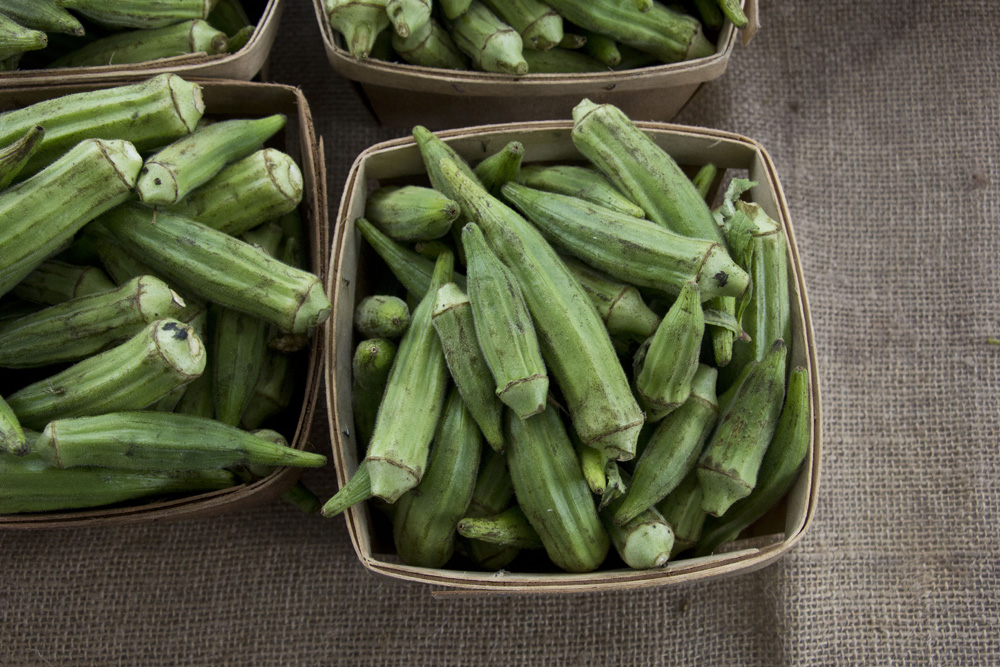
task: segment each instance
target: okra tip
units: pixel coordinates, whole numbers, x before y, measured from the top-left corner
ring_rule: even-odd
[[[669,559],[675,540],[674,534],[669,525],[662,521],[646,523],[629,531],[621,553],[622,559],[631,567],[635,569],[649,569],[665,565]]]
[[[390,503],[394,503],[407,491],[419,484],[422,476],[419,472],[397,462],[380,457],[376,458],[368,457],[366,461],[371,481],[371,494]]]

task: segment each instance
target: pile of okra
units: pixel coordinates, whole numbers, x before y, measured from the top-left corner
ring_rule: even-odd
[[[288,432],[295,376],[315,328],[328,318],[331,307],[319,278],[307,270],[306,240],[297,210],[303,194],[303,176],[297,161],[280,149],[264,146],[286,126],[285,115],[232,119],[206,118],[201,86],[169,73],[132,85],[66,95],[0,114],[0,369],[0,514],[78,509],[220,489],[268,476],[279,466],[323,466],[326,457],[292,448],[274,426]],[[288,498],[308,503],[307,491],[297,486]]]
[[[716,52],[706,33],[716,34],[727,19],[740,30],[749,23],[738,0],[694,0],[669,6],[650,0],[323,0],[329,26],[341,34],[352,57],[398,60],[417,66],[456,70],[475,70],[520,76],[531,73],[581,73],[628,69],[707,57]]]
[[[759,519],[791,488],[808,453],[811,427],[808,369],[788,367],[791,322],[787,246],[781,224],[743,196],[755,183],[732,178],[719,207],[712,211],[705,199],[719,171],[709,163],[690,179],[673,158],[615,107],[583,100],[573,111],[572,141],[587,164],[521,164],[525,147],[515,140],[472,167],[445,143],[420,125],[413,132],[431,185],[383,185],[368,194],[364,215],[352,223],[395,277],[355,304],[354,325],[361,337],[353,357],[353,438],[368,451],[354,476],[322,509],[330,517],[365,499],[389,517],[397,553],[406,564],[427,567],[535,569],[542,549],[556,567],[572,572],[592,571],[608,561],[612,546],[626,566],[648,570],[681,555],[708,555]]]
[[[123,65],[197,53],[209,55],[233,53],[244,47],[251,37],[255,27],[239,0],[113,0],[0,0],[0,72],[27,69]]]

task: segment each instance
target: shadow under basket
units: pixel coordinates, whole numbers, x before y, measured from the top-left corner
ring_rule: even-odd
[[[609,103],[620,107],[630,118],[667,122],[679,113],[701,84],[723,75],[740,32],[727,19],[716,40],[716,53],[704,58],[627,70],[580,74],[529,74],[519,77],[503,74],[422,67],[404,63],[355,58],[344,48],[342,36],[331,28],[325,17],[322,0],[313,0],[328,59],[332,68],[353,83],[373,114],[382,125],[408,128],[419,123],[433,129],[461,127],[471,123],[495,123],[569,118],[573,107],[585,96],[596,103]],[[745,10],[750,22],[741,35],[744,43],[748,43],[757,28],[757,0],[745,0]]]
[[[811,378],[812,429],[809,453],[801,474],[787,497],[720,554],[672,561],[662,568],[642,571],[628,569],[618,561],[613,548],[603,568],[583,575],[558,572],[542,554],[534,561],[517,561],[506,571],[495,572],[423,568],[403,564],[394,551],[386,519],[364,502],[345,512],[348,530],[358,557],[367,569],[390,578],[432,584],[438,594],[510,593],[558,593],[618,590],[675,584],[729,575],[761,568],[784,554],[799,540],[811,521],[816,506],[820,467],[820,394],[815,345],[802,270],[789,213],[772,161],[760,143],[738,135],[715,130],[642,122],[637,124],[683,166],[695,168],[709,162],[724,170],[739,170],[758,183],[748,196],[783,226],[786,235],[790,277],[792,329],[789,367],[806,366]],[[326,386],[333,455],[340,487],[348,481],[365,455],[364,445],[355,441],[351,401],[351,371],[354,346],[353,311],[387,270],[355,229],[354,220],[363,215],[368,189],[389,183],[426,182],[424,165],[414,140],[406,138],[380,143],[361,153],[350,171],[336,221],[334,248],[327,284],[334,306],[333,323],[327,330]],[[575,162],[583,159],[570,141],[571,121],[552,121],[474,127],[437,133],[472,165],[515,139],[525,145],[524,162]]]
[[[304,180],[303,199],[299,206],[308,247],[309,270],[324,280],[328,261],[328,217],[325,168],[322,143],[317,141],[309,105],[301,91],[290,86],[232,81],[202,80],[190,78],[202,86],[206,108],[205,115],[223,118],[250,118],[282,113],[288,118],[286,127],[267,143],[290,154],[299,164]],[[114,525],[169,521],[217,515],[274,501],[295,484],[302,471],[297,468],[280,468],[266,478],[217,491],[81,510],[0,516],[0,529],[37,529],[61,527]],[[265,424],[285,434],[291,447],[302,450],[306,448],[314,418],[321,377],[324,332],[320,326],[315,333],[294,381],[295,387],[291,404],[284,414]],[[112,84],[78,84],[0,90],[0,112],[23,107],[36,102],[86,90],[110,88]],[[24,371],[7,370],[5,379]]]

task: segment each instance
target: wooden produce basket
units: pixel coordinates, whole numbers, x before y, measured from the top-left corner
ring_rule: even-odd
[[[329,256],[328,217],[325,167],[322,142],[317,139],[308,102],[299,89],[283,85],[191,78],[202,86],[206,108],[205,116],[247,118],[283,113],[287,118],[286,127],[268,143],[288,153],[299,165],[304,179],[303,196],[299,209],[308,242],[309,270],[324,279]],[[193,518],[219,514],[266,503],[276,499],[295,484],[302,471],[297,468],[280,468],[263,479],[221,490],[161,500],[144,501],[107,508],[0,516],[0,528],[31,529],[78,526],[130,524]],[[324,333],[321,326],[314,334],[308,350],[308,361],[300,367],[291,403],[281,421],[271,426],[286,436],[291,447],[306,449],[314,419],[321,378]],[[0,90],[0,113],[47,99],[82,91],[112,87],[107,84],[78,84]],[[0,378],[6,385],[24,371],[5,370]]]
[[[9,72],[0,72],[0,88],[42,85],[58,85],[70,82],[121,82],[145,79],[160,73],[173,72],[185,77],[200,77],[249,81],[260,72],[268,58],[277,34],[281,15],[288,0],[241,0],[249,18],[256,21],[256,27],[248,43],[235,53],[211,55],[203,54],[190,54],[160,59],[144,63],[87,67],[41,69],[28,69]]]
[[[332,29],[325,17],[322,0],[313,0],[328,59],[333,69],[351,81],[381,124],[407,128],[420,123],[433,130],[467,126],[471,123],[494,123],[569,118],[573,107],[585,96],[596,103],[610,103],[620,107],[630,118],[668,122],[678,113],[703,83],[723,75],[740,32],[728,20],[718,35],[715,54],[694,60],[628,70],[581,74],[529,74],[519,77],[501,74],[422,67],[402,63],[353,58],[343,45],[342,36]],[[742,39],[746,44],[757,30],[757,0],[743,0],[750,24],[743,31]]]
[[[807,529],[815,510],[820,472],[820,396],[815,344],[803,273],[788,209],[773,162],[759,142],[723,131],[653,123],[636,123],[684,167],[697,167],[710,161],[722,169],[740,170],[757,183],[748,196],[783,226],[787,238],[792,306],[792,339],[788,367],[805,366],[811,375],[812,433],[809,454],[802,473],[786,500],[744,533],[745,538],[730,544],[727,552],[701,558],[680,559],[656,570],[602,569],[581,575],[557,572],[540,551],[538,572],[525,571],[525,565],[498,572],[422,568],[404,564],[395,553],[387,520],[363,502],[345,513],[352,544],[363,565],[373,572],[397,579],[427,583],[450,594],[480,592],[507,593],[557,593],[616,590],[675,584],[750,571],[771,563],[791,548]],[[364,457],[366,444],[350,436],[355,432],[351,406],[351,371],[354,346],[353,315],[356,304],[371,293],[369,286],[389,271],[356,230],[353,222],[364,213],[366,196],[372,187],[397,183],[426,183],[424,166],[415,142],[410,137],[377,144],[360,154],[349,173],[336,222],[334,251],[327,277],[334,308],[327,334],[326,383],[332,445],[339,485],[344,486]],[[570,138],[572,121],[551,121],[474,127],[437,133],[472,165],[515,139],[525,145],[524,163],[582,161]]]

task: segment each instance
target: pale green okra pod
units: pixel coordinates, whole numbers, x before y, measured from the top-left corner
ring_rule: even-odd
[[[344,36],[350,53],[354,57],[363,59],[369,57],[378,35],[391,24],[386,10],[387,0],[324,0],[324,9],[330,26]]]
[[[457,47],[469,56],[476,68],[482,71],[521,75],[528,73],[528,65],[522,54],[523,44],[520,34],[516,30],[499,19],[481,1],[473,0],[465,13],[451,20],[451,33]]]
[[[437,190],[419,186],[383,186],[370,193],[366,201],[365,218],[391,238],[401,241],[416,241],[436,239],[445,235],[459,215],[460,211],[458,204]]]

